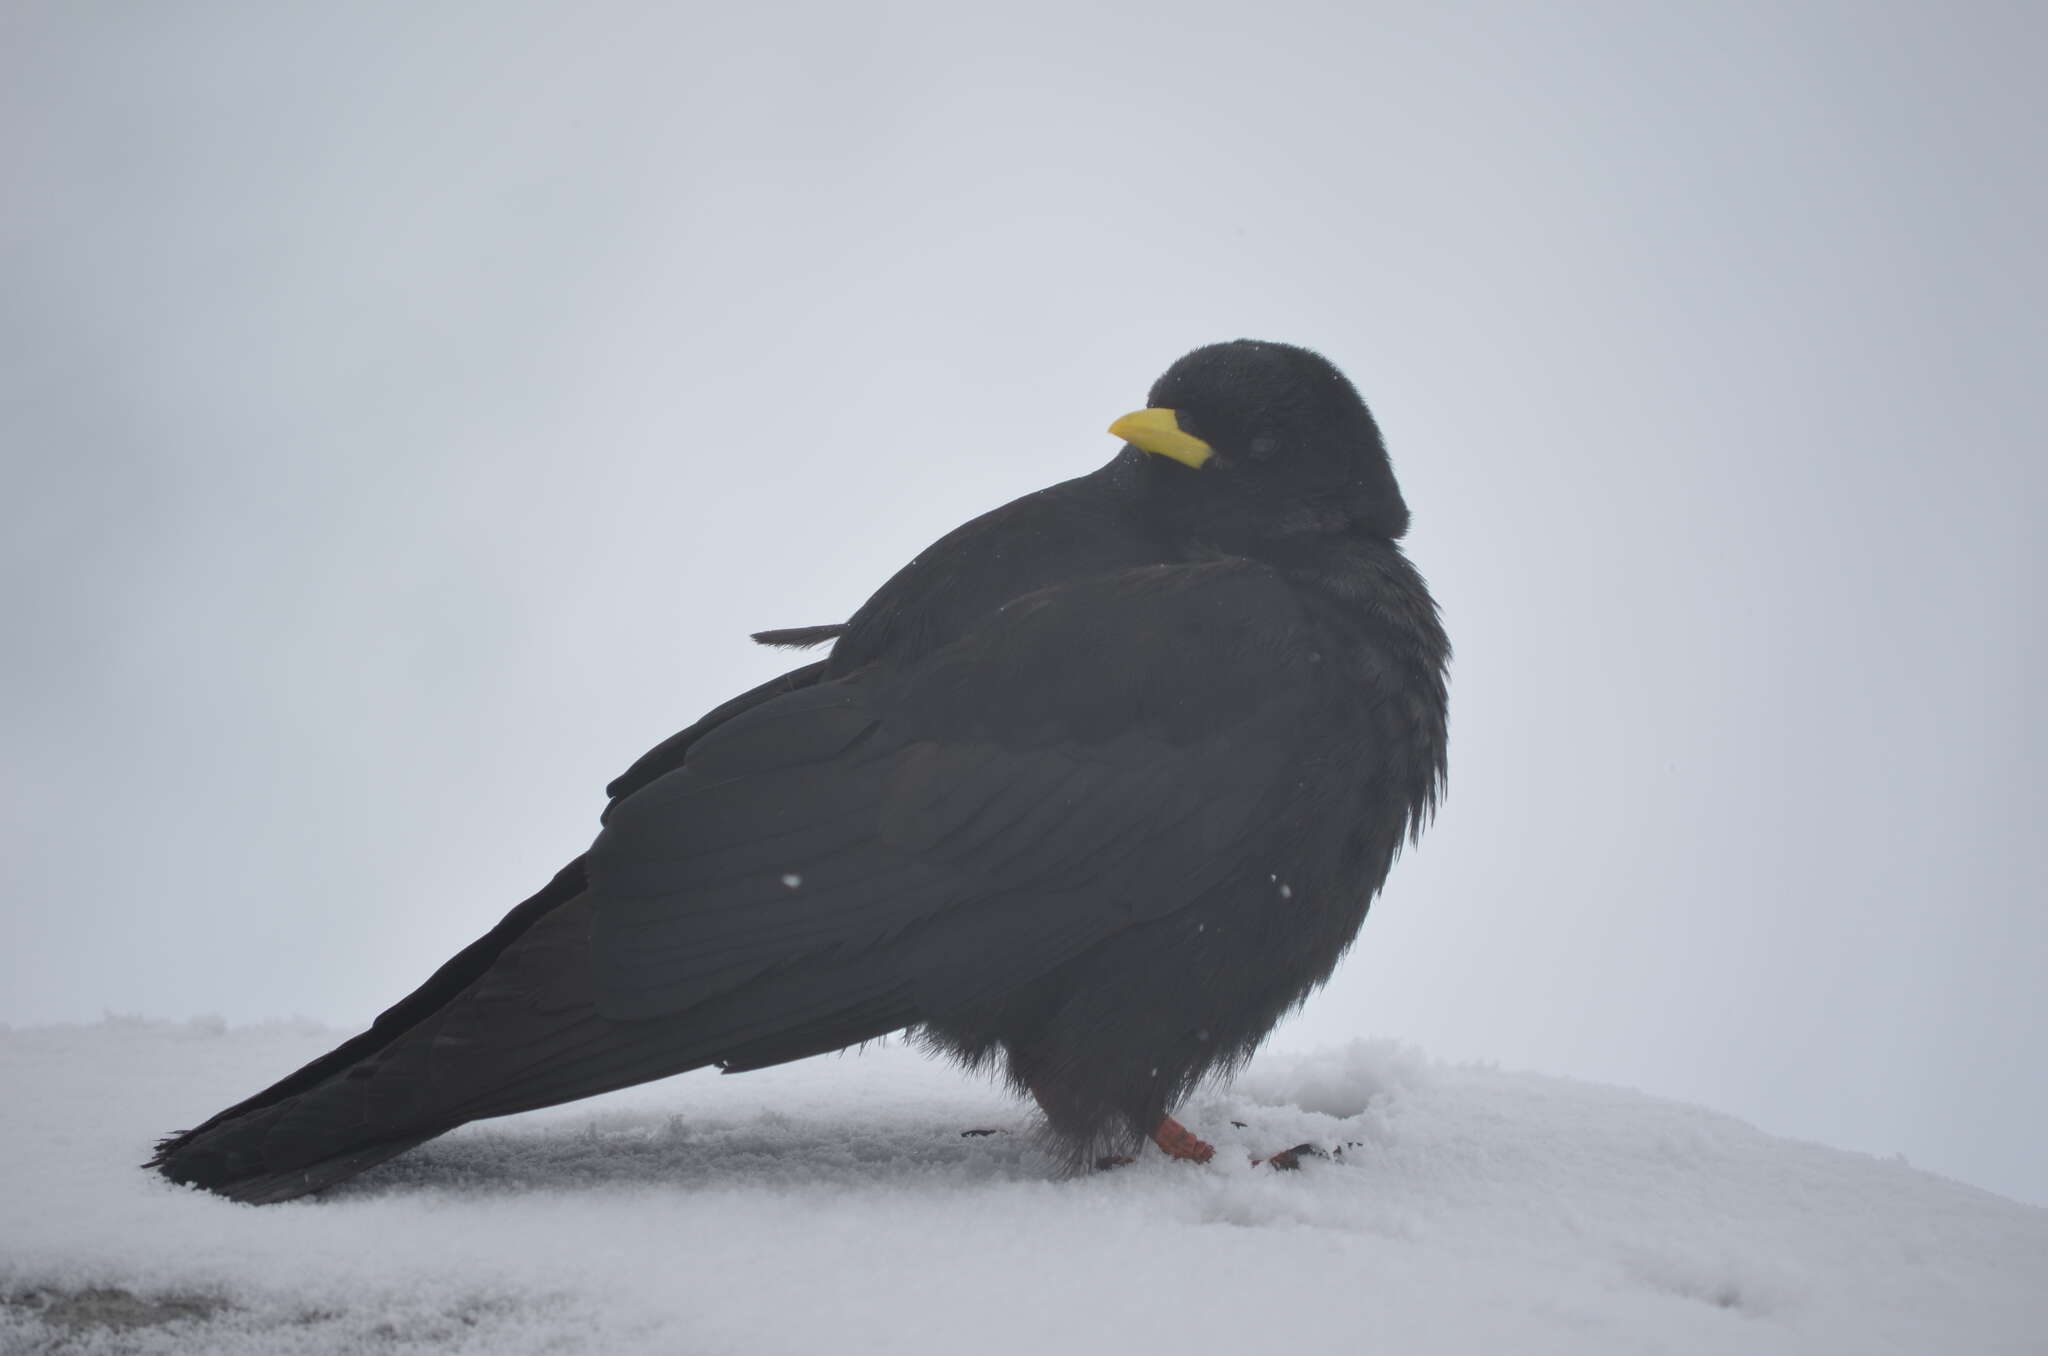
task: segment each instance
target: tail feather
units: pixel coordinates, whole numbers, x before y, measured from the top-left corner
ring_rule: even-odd
[[[570,1100],[714,1062],[725,1044],[762,1025],[759,1006],[705,1026],[603,1022],[589,993],[587,857],[580,857],[362,1033],[281,1080],[194,1128],[162,1139],[148,1165],[172,1179],[252,1202],[283,1200],[317,1191],[472,1119]],[[825,661],[793,670],[729,701],[646,754],[606,789],[615,802],[677,767],[697,740],[729,717],[823,679]],[[866,1038],[875,1018],[864,1010],[841,1021],[845,1045]],[[819,1049],[834,1025],[828,1019],[808,1042]],[[807,628],[805,644],[835,628]]]
[[[586,858],[580,856],[559,871],[546,887],[514,908],[495,927],[446,962],[421,987],[381,1014],[369,1029],[256,1094],[221,1111],[198,1126],[162,1138],[145,1167],[162,1169],[175,1180],[193,1180],[178,1176],[171,1165],[217,1128],[304,1093],[384,1050],[450,1002],[496,964],[504,951],[540,918],[586,888]]]
[[[443,1129],[368,1143],[320,1157],[300,1165],[271,1169],[231,1149],[218,1149],[203,1143],[161,1169],[171,1181],[198,1186],[241,1203],[265,1204],[298,1198],[327,1188],[436,1137]]]
[[[619,1021],[602,1017],[590,985],[590,895],[583,891],[580,861],[367,1032],[195,1130],[165,1139],[150,1164],[168,1178],[251,1203],[279,1201],[316,1192],[462,1124],[586,1097],[720,1062],[750,1069],[872,1039],[917,1019],[903,986],[880,967],[845,965],[831,956],[793,964],[733,993],[667,1018]]]
[[[308,1112],[335,1100],[336,1088],[364,1078],[377,1060],[438,1014],[497,965],[506,952],[542,918],[581,894],[586,885],[585,858],[579,857],[560,870],[547,886],[514,908],[490,931],[446,962],[419,988],[380,1015],[369,1029],[252,1096],[221,1111],[198,1126],[162,1138],[146,1164],[173,1181],[198,1185],[242,1201],[284,1200],[318,1190],[451,1129],[460,1119],[432,1128],[383,1133],[367,1116],[333,1116],[326,1135],[278,1134],[280,1122],[306,1123]]]

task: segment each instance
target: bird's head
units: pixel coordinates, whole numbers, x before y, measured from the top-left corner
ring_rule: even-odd
[[[1120,417],[1108,430],[1127,442],[1126,459],[1145,492],[1193,509],[1206,504],[1218,512],[1249,512],[1277,531],[1359,531],[1392,539],[1403,535],[1410,520],[1375,421],[1349,381],[1327,360],[1310,350],[1273,342],[1238,340],[1197,348],[1174,363],[1151,388],[1145,409]]]

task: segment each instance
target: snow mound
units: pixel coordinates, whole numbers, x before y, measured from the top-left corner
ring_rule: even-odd
[[[1064,1181],[1030,1139],[1031,1117],[999,1090],[896,1044],[738,1077],[701,1074],[460,1131],[311,1202],[251,1209],[169,1186],[136,1169],[156,1134],[190,1124],[329,1047],[338,1035],[307,1025],[115,1021],[0,1032],[0,1352],[99,1353],[490,1352],[1033,1353],[1157,1346],[1180,1352],[1856,1353],[2038,1353],[2048,1325],[2048,1213],[1867,1156],[1771,1138],[1731,1118],[1617,1089],[1440,1064],[1384,1041],[1256,1062],[1231,1086],[1196,1099],[1182,1117],[1222,1151],[1207,1168],[1147,1157],[1125,1169]],[[1250,1157],[1306,1141],[1329,1152],[1290,1174],[1250,1166]]]

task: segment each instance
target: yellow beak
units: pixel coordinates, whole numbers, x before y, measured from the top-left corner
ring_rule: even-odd
[[[1163,456],[1198,470],[1214,453],[1207,443],[1180,429],[1175,412],[1165,408],[1148,408],[1122,416],[1109,427],[1108,432],[1147,453]]]

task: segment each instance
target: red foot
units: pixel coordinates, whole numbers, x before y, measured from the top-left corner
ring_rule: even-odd
[[[1215,1153],[1214,1147],[1187,1129],[1171,1116],[1165,1116],[1151,1132],[1150,1138],[1165,1154],[1176,1160],[1204,1163],[1211,1161]],[[1126,1165],[1134,1160],[1122,1155],[1110,1155],[1097,1160],[1096,1168],[1105,1170]],[[1035,1099],[1050,1113],[1051,1102],[1035,1081],[1029,1085]]]
[[[1252,1166],[1258,1166],[1263,1163],[1277,1170],[1290,1171],[1300,1169],[1302,1156],[1324,1157],[1328,1155],[1311,1143],[1303,1143],[1270,1155],[1264,1159],[1253,1158]]]
[[[1164,1118],[1149,1136],[1155,1144],[1171,1158],[1205,1164],[1212,1159],[1215,1152],[1214,1147],[1188,1130],[1171,1116]]]

